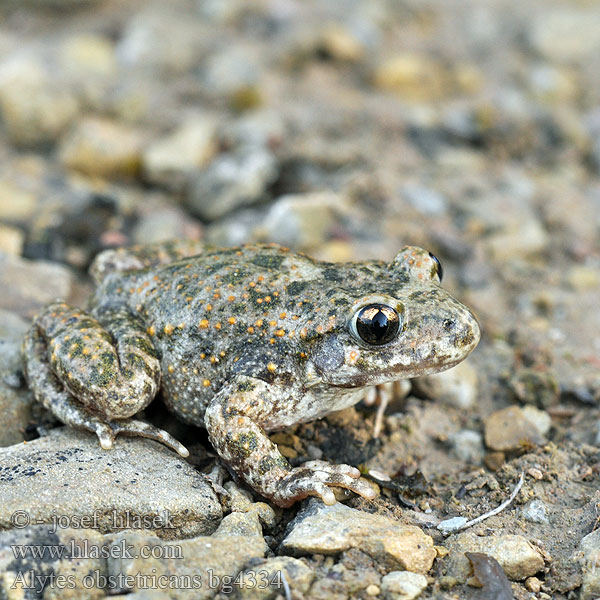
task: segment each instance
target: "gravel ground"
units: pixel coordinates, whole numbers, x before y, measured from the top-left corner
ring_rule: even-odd
[[[593,599],[600,596],[600,537],[598,533],[600,445],[600,4],[594,1],[438,0],[338,1],[244,0],[0,0],[0,351],[0,598],[102,598],[106,585],[83,586],[86,573],[203,575],[203,591],[134,584],[127,599],[229,597],[225,577],[283,574],[292,598]],[[41,307],[58,297],[83,306],[92,288],[86,268],[102,248],[175,238],[201,239],[220,245],[273,240],[325,260],[392,259],[401,246],[412,243],[433,251],[444,264],[444,286],[473,309],[482,327],[482,342],[469,359],[454,370],[397,387],[378,438],[373,437],[375,408],[362,405],[271,436],[292,464],[307,456],[358,465],[378,481],[380,494],[373,503],[354,497],[328,509],[312,499],[287,510],[274,509],[226,479],[227,498],[202,475],[215,465],[207,437],[168,418],[158,402],[145,416],[193,444],[191,460],[170,456],[152,442],[128,442],[115,465],[83,435],[54,429],[58,424],[32,400],[20,376],[18,347],[26,324]],[[85,544],[118,547],[121,542],[162,549],[152,558],[15,558],[10,545]],[[134,531],[108,526],[107,515],[158,515],[167,504],[177,516],[176,528]],[[503,503],[524,473],[524,484],[508,509],[464,531],[445,535],[436,525],[453,517],[473,518]],[[21,596],[11,587],[16,577],[31,570],[56,579]],[[263,589],[232,585],[234,598],[286,598],[284,584]],[[41,523],[51,523],[61,509],[79,517],[79,525],[50,534]],[[25,510],[37,520],[24,528],[10,519],[20,489]],[[81,471],[89,495],[78,504],[76,471]],[[75,590],[58,590],[57,575],[74,576]],[[179,541],[185,559],[173,560],[166,551]],[[81,519],[100,510],[105,518],[97,525]],[[146,443],[149,454],[136,466],[135,456]]]

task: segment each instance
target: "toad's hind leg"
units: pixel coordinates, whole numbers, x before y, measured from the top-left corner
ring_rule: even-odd
[[[189,452],[169,434],[149,424],[128,418],[146,407],[157,393],[160,380],[160,365],[149,338],[134,318],[122,309],[107,309],[97,319],[66,304],[49,305],[35,320],[24,341],[23,352],[26,377],[36,399],[66,424],[95,432],[103,448],[110,448],[119,433],[143,436],[162,442],[185,457]],[[99,319],[108,325],[103,327]]]

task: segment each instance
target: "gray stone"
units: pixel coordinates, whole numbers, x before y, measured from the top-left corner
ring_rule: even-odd
[[[221,52],[217,52],[208,57],[203,65],[202,76],[206,89],[212,96],[225,97],[231,97],[242,89],[252,87],[258,84],[260,75],[260,65],[253,57],[251,50],[244,48],[242,44],[225,46]]]
[[[8,446],[22,442],[25,438],[25,430],[31,419],[31,412],[33,401],[32,395],[24,386],[19,375],[21,368],[21,339],[29,325],[14,314],[0,310],[0,413],[2,417],[0,424],[0,447]]]
[[[440,193],[433,189],[428,188],[415,184],[407,184],[401,189],[402,196],[420,213],[427,216],[439,216],[444,214],[447,210],[447,201]]]
[[[582,538],[579,547],[579,551],[577,556],[583,572],[583,578],[580,595],[580,600],[596,600],[600,595],[600,530],[596,530]]]
[[[13,143],[19,146],[29,147],[54,142],[74,119],[79,111],[78,99],[54,74],[50,73],[46,65],[35,54],[19,53],[11,56],[0,65],[0,114],[6,132]]]
[[[477,399],[478,387],[478,377],[477,372],[467,360],[454,367],[439,373],[416,378],[412,382],[415,389],[427,397],[465,410],[473,407]]]
[[[533,499],[521,509],[524,518],[530,522],[542,524],[548,524],[549,522],[547,514],[548,510],[546,504],[539,499]]]
[[[532,48],[550,61],[581,61],[591,57],[600,50],[600,12],[579,10],[571,8],[556,8],[552,10],[542,11],[533,24],[529,38]]]
[[[255,232],[254,236],[286,245],[305,250],[321,246],[328,237],[329,231],[339,219],[339,215],[348,209],[346,201],[342,196],[329,192],[316,192],[304,194],[293,194],[280,197],[269,209],[262,224]]]
[[[247,587],[239,586],[233,598],[248,600],[273,600],[278,597],[285,596],[285,581],[292,592],[303,594],[307,593],[316,575],[314,571],[301,560],[290,557],[275,557],[260,563],[256,562],[248,569],[240,573],[240,581],[248,582]],[[232,596],[223,595],[223,600]]]
[[[139,520],[153,521],[150,526],[165,538],[196,535],[213,531],[221,518],[222,510],[212,488],[196,470],[173,452],[155,442],[138,438],[120,437],[110,451],[102,450],[94,434],[63,428],[51,432],[49,436],[24,444],[0,449],[0,529],[12,527],[11,515],[20,510],[33,523],[49,523],[63,514],[66,518],[95,519],[93,526],[104,532],[114,531],[126,526],[135,526]]]
[[[95,583],[99,580],[93,576],[106,577],[106,561],[100,556],[94,556],[95,552],[107,546],[107,542],[99,532],[89,529],[55,528],[47,525],[36,525],[22,529],[0,532],[0,598],[10,600],[20,598],[43,598],[47,600],[94,600],[106,597],[102,586]],[[80,557],[74,555],[78,551],[82,553]],[[15,552],[19,552],[22,556],[15,556]],[[40,579],[35,580],[32,575]]]
[[[30,219],[35,213],[38,208],[38,201],[34,193],[24,188],[17,182],[7,178],[0,177],[0,220],[6,222],[20,222]]]
[[[383,577],[381,583],[381,591],[385,600],[413,600],[419,597],[427,586],[427,579],[424,575],[407,571],[393,571]]]
[[[510,406],[506,408],[495,412],[488,417],[485,422],[485,440],[487,447],[499,451],[510,451],[522,448],[523,444],[530,443],[539,444],[543,442],[544,438],[534,423],[528,419],[523,410],[517,406]]]
[[[77,125],[62,142],[59,151],[60,160],[64,166],[91,176],[96,176],[108,178],[121,177],[132,177],[138,174],[141,163],[144,140],[142,135],[135,129],[107,119],[93,118],[89,117],[80,121]]]
[[[280,113],[269,109],[263,109],[249,112],[232,122],[225,123],[222,134],[223,138],[228,145],[232,147],[244,146],[249,147],[267,147],[275,142],[279,142],[284,137],[285,131],[285,127]]]
[[[0,252],[0,286],[3,291],[0,301],[0,309],[11,311],[22,317],[31,317],[45,305],[58,299],[68,299],[71,293],[73,281],[71,273],[66,267],[58,264],[42,261],[32,261]]]
[[[25,239],[25,235],[23,231],[15,227],[0,224],[0,251],[8,254],[12,254],[17,256],[21,255]]]
[[[144,173],[148,180],[154,183],[158,183],[174,189],[180,189],[193,171],[203,167],[212,159],[217,149],[217,122],[215,118],[207,115],[195,115],[188,118],[178,127],[164,136],[152,142],[144,152],[142,157]]]
[[[483,460],[485,451],[484,452],[483,440],[482,436],[479,432],[471,430],[462,430],[450,436],[450,441],[452,444],[454,452],[458,458],[465,462],[472,464],[481,464]]]
[[[192,11],[186,10],[178,11],[175,4],[172,11],[170,6],[159,11],[145,10],[134,11],[133,16],[126,25],[116,49],[117,60],[126,70],[128,74],[135,73],[146,74],[151,73],[154,78],[156,72],[174,74],[187,72],[202,57],[203,49],[208,38],[201,29],[199,21],[193,18]]]
[[[496,559],[503,569],[509,579],[516,581],[521,581],[541,571],[544,567],[544,559],[539,551],[525,538],[519,535],[503,535],[497,536],[493,535],[480,537],[471,532],[465,532],[458,535],[446,543],[450,553],[448,567],[448,575],[454,577],[463,583],[471,576],[471,565],[464,552],[481,552],[489,555]]]
[[[137,532],[122,532],[114,536],[112,545],[117,546],[124,543],[132,548],[131,556],[121,556],[108,559],[108,571],[111,576],[137,576],[130,589],[139,593],[143,585],[140,575],[163,577],[175,577],[182,582],[184,577],[190,582],[189,587],[178,586],[177,600],[200,600],[213,597],[218,589],[233,591],[237,588],[233,583],[236,576],[249,561],[255,561],[263,557],[268,548],[262,536],[262,532],[257,516],[252,513],[234,513],[224,518],[216,532],[211,536],[201,536],[190,539],[165,542],[145,533]],[[142,548],[157,547],[151,558],[142,559],[140,555]],[[240,516],[247,521],[241,527],[239,522]],[[234,527],[229,526],[232,519],[238,521]]]
[[[281,545],[281,550],[288,554],[337,554],[350,548],[358,548],[388,568],[408,570],[419,573],[426,573],[431,567],[436,556],[432,538],[414,526],[403,525],[390,518],[353,509],[339,503],[332,506],[325,506],[322,502],[311,500],[289,526],[287,534]]]
[[[246,148],[235,152],[222,154],[193,177],[187,199],[188,207],[200,218],[210,221],[217,219],[236,209],[256,203],[263,198],[268,185],[274,181],[277,175],[277,166],[274,156],[268,150],[260,148]]]

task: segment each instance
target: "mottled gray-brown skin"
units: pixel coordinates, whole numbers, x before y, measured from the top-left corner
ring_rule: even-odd
[[[168,408],[184,421],[207,428],[211,442],[224,461],[256,491],[283,507],[311,494],[330,504],[336,502],[331,486],[345,487],[369,499],[374,492],[354,467],[313,460],[293,469],[264,432],[315,419],[357,403],[363,396],[365,387],[444,370],[463,360],[479,342],[479,329],[473,314],[440,286],[437,262],[426,250],[406,246],[391,263],[375,261],[336,264],[318,261],[273,244],[217,249],[192,242],[175,242],[165,245],[106,251],[99,255],[91,269],[98,288],[86,312],[60,302],[49,306],[36,318],[23,344],[26,376],[36,398],[66,424],[95,431],[103,448],[110,448],[119,433],[144,436],[161,441],[187,457],[187,450],[166,432],[131,417],[148,405],[160,389]],[[371,304],[384,304],[399,314],[399,331],[389,342],[374,346],[362,340],[356,324],[358,310]]]

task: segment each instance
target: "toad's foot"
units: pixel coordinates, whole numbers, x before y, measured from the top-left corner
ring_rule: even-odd
[[[128,420],[124,421],[115,421],[106,423],[101,421],[95,422],[95,432],[99,439],[102,449],[111,449],[115,439],[118,434],[131,435],[149,438],[159,442],[176,451],[181,457],[189,457],[189,451],[179,442],[167,432],[147,423],[137,420]]]
[[[293,469],[279,481],[277,487],[272,496],[273,501],[280,506],[285,507],[290,506],[295,502],[310,496],[316,496],[321,498],[326,505],[335,505],[336,499],[331,487],[340,487],[348,489],[365,498],[371,500],[376,496],[375,491],[364,481],[360,479],[360,470],[348,465],[333,465],[323,461],[311,461]]]

